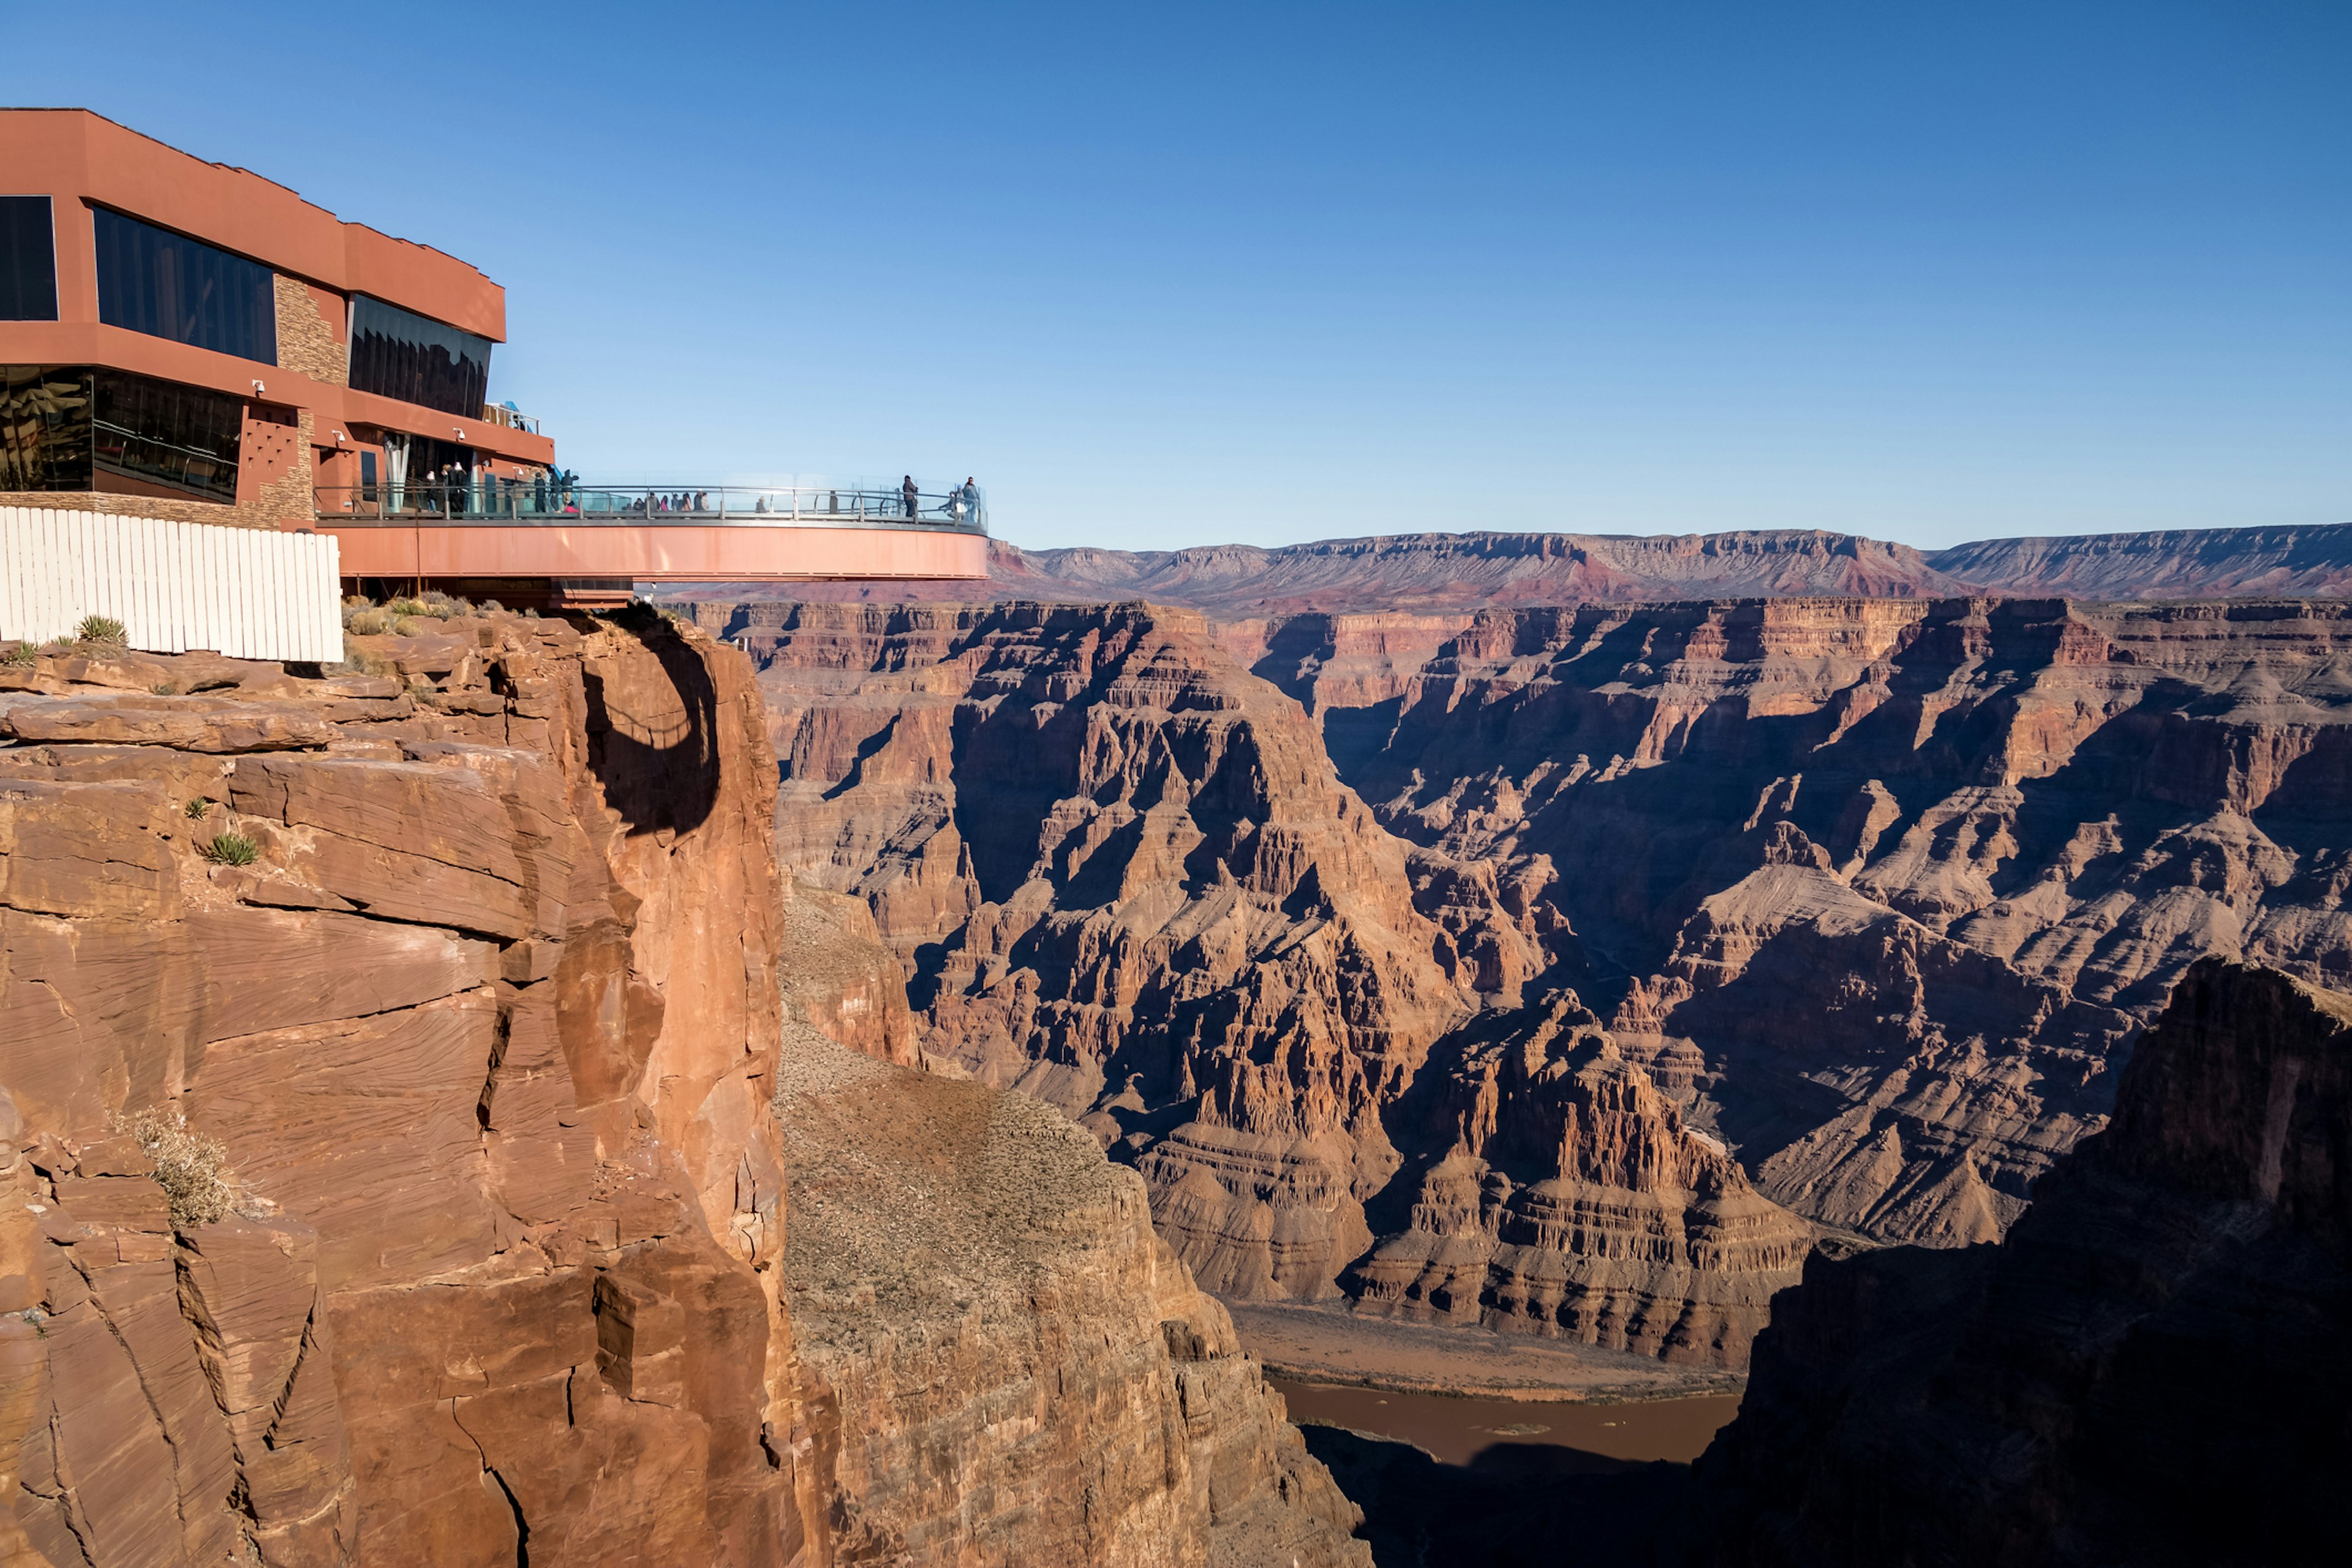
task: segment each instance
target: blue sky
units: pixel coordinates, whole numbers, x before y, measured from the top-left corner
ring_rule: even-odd
[[[497,353],[492,392],[543,416],[563,460],[592,479],[695,481],[980,477],[999,533],[1023,544],[1148,548],[1473,527],[1646,532],[1818,525],[1933,546],[1996,534],[2352,520],[2352,4],[1645,3],[1517,5],[378,5],[290,20],[121,0],[106,7],[10,6],[8,101],[85,105],[206,157],[252,167],[345,216],[462,255],[508,287],[511,342]]]

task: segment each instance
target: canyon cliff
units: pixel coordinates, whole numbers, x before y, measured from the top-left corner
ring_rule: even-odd
[[[1222,1314],[1151,1233],[1137,1181],[1045,1107],[888,1065],[926,1063],[898,965],[863,904],[776,877],[767,716],[741,655],[646,612],[547,620],[445,608],[352,640],[366,675],[89,647],[0,666],[0,1563],[127,1564],[1076,1563],[1362,1565],[1353,1510],[1303,1447]],[[787,1247],[790,1184],[812,1202],[808,1236]],[[988,1243],[931,1271],[941,1238],[970,1233]],[[957,1214],[921,1206],[935,1183],[968,1195]],[[814,1106],[787,1134],[776,1109]],[[899,1247],[916,1220],[932,1250]]]
[[[2194,966],[2124,1071],[2112,1124],[2062,1160],[2036,1188],[2034,1205],[2001,1244],[1953,1252],[1896,1247],[1836,1262],[1815,1258],[1759,1342],[1742,1413],[1695,1467],[1692,1560],[1727,1564],[2318,1563],[2341,1557],[2336,1489],[2352,1451],[2344,1418],[2352,1386],[2342,1346],[2352,1288],[2352,997],[2211,958]]]
[[[9,1559],[56,1563],[786,1562],[814,1528],[814,1479],[795,1456],[796,1375],[781,1284],[782,1173],[770,1108],[779,1017],[765,725],[741,660],[647,614],[633,626],[495,616],[418,621],[418,635],[359,639],[385,673],[313,679],[205,656],[75,655],[10,668],[0,701],[0,1074],[10,1200],[0,1217]],[[231,1174],[174,1215],[137,1132],[142,1112],[217,1142]]]
[[[893,1034],[869,1021],[906,1016],[894,959],[866,939],[873,925],[859,901],[801,888],[787,907],[786,1024],[775,1109],[784,1135],[793,1220],[785,1269],[819,1453],[834,1480],[832,1563],[993,1565],[1068,1562],[1114,1568],[1370,1568],[1367,1548],[1349,1534],[1360,1515],[1306,1448],[1255,1361],[1240,1352],[1229,1319],[1153,1232],[1142,1184],[1054,1110],[1024,1096],[893,1063]],[[818,948],[836,954],[831,977],[811,980],[791,954]]]
[[[1357,1297],[1370,1310],[1476,1320],[1690,1360],[1735,1363],[1811,1239],[1804,1223],[1764,1199],[1582,1012],[1572,989],[1525,990],[1548,960],[1543,914],[1481,866],[1421,864],[1336,775],[1315,722],[1297,701],[1234,665],[1200,617],[1133,605],[1104,610],[1014,605],[994,610],[761,609],[732,633],[760,661],[784,774],[777,804],[780,854],[793,875],[864,900],[908,972],[926,1051],[1060,1107],[1145,1178],[1159,1229],[1206,1288],[1234,1297],[1300,1300]]]
[[[1212,1289],[1557,1332],[1734,1364],[1811,1238],[1790,1212],[1835,1238],[1961,1246],[2000,1237],[2053,1158],[2103,1123],[2129,1040],[2200,956],[2245,956],[2326,984],[2352,979],[2346,786],[2352,621],[2334,601],[2124,606],[1960,598],[1734,601],[1486,612],[1462,619],[1395,612],[1219,622],[1149,607],[752,605],[700,611],[760,661],[780,759],[779,848],[797,875],[864,900],[910,976],[922,1048],[1057,1103],[1146,1177],[1160,1229]]]

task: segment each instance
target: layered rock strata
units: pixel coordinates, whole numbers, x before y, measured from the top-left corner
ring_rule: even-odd
[[[782,1182],[770,1107],[777,1037],[776,915],[763,720],[740,657],[649,616],[627,624],[491,616],[416,621],[417,636],[358,639],[382,675],[311,678],[220,658],[76,655],[0,670],[0,1160],[11,1201],[0,1205],[1,1556],[50,1563],[780,1563],[808,1551],[817,1521],[780,1278]],[[173,1217],[125,1118],[173,1114],[223,1148],[236,1181],[226,1218]]]
[[[1954,1253],[1894,1248],[1835,1263],[1816,1258],[1760,1341],[1742,1412],[1696,1466],[1698,1561],[1735,1563],[2304,1563],[2337,1558],[2336,1487],[2352,1451],[2344,1418],[2352,1386],[2342,1339],[2352,1316],[2352,998],[2251,967],[2211,959],[2195,965],[2123,1073],[2113,1123],[2056,1164],[2004,1243]]]
[[[1382,828],[1335,774],[1314,721],[1296,700],[1239,668],[1200,618],[1131,605],[1103,611],[1016,605],[988,611],[804,607],[730,629],[761,663],[784,775],[777,803],[779,849],[793,876],[863,899],[908,971],[925,1050],[1060,1106],[1147,1179],[1158,1227],[1205,1287],[1230,1296],[1315,1300],[1355,1288],[1349,1268],[1397,1232],[1378,1294],[1382,1310],[1476,1313],[1528,1330],[1732,1362],[1805,1243],[1806,1228],[1747,1193],[1735,1169],[1705,1151],[1631,1058],[1576,1080],[1606,1100],[1604,1132],[1576,1123],[1601,1103],[1496,1066],[1487,1087],[1511,1150],[1465,1155],[1526,1190],[1490,1215],[1446,1214],[1483,1234],[1493,1267],[1441,1283],[1402,1262],[1444,1204],[1414,1220],[1409,1196],[1457,1135],[1421,1086],[1436,1048],[1445,1073],[1476,1073],[1471,1047],[1509,1029],[1529,980],[1549,967],[1553,917],[1491,866],[1429,858]],[[1559,1182],[1604,1197],[1581,1211],[1529,1218]],[[1728,1204],[1758,1226],[1753,1245],[1717,1237]],[[1629,1139],[1658,1154],[1619,1171],[1608,1145]],[[1553,1149],[1553,1169],[1531,1172],[1520,1146]]]
[[[1496,1038],[1468,1038],[1449,1062],[1433,1062],[1397,1120],[1419,1115],[1418,1146],[1434,1152],[1411,1183],[1410,1223],[1378,1242],[1349,1281],[1366,1308],[1497,1326],[1531,1326],[1604,1346],[1713,1364],[1741,1365],[1775,1291],[1794,1283],[1813,1237],[1804,1222],[1759,1195],[1725,1150],[1685,1130],[1674,1108],[1570,992],[1506,1019]]]
[[[1516,612],[1479,616],[1385,703],[1321,715],[1339,765],[1391,828],[1415,844],[1420,903],[1437,910],[1469,866],[1493,877],[1536,967],[1554,966],[1602,1005],[1620,1046],[1738,1154],[1765,1194],[1822,1222],[1883,1238],[1960,1243],[1996,1237],[2021,1209],[2032,1180],[2105,1115],[2125,1041],[2200,954],[2243,954],[2327,982],[2352,976],[2352,926],[2341,906],[2352,828],[2343,787],[2352,732],[2352,614],[2336,603],[2096,607],[2055,601],[1780,601]]]
[[[1254,1360],[1240,1352],[1228,1318],[1152,1231],[1142,1184],[1051,1108],[1022,1096],[875,1061],[804,1029],[788,1032],[777,1104],[792,1166],[793,1228],[785,1268],[815,1413],[816,1453],[831,1475],[835,1563],[1097,1564],[1105,1568],[1370,1568],[1368,1549],[1349,1534],[1360,1516],[1307,1449]]]

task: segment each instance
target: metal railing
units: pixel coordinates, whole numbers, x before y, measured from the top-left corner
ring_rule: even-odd
[[[463,525],[612,525],[828,523],[869,526],[897,525],[987,532],[985,496],[979,491],[919,492],[910,500],[897,489],[719,487],[701,488],[585,486],[546,478],[525,479],[486,478],[467,483],[380,482],[372,486],[320,488],[315,490],[317,517],[328,522]]]
[[[511,408],[497,405],[485,405],[480,417],[483,422],[534,435],[541,434],[540,421],[536,417],[522,414]]]

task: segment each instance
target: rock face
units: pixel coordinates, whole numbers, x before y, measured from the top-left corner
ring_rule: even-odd
[[[2341,781],[2352,732],[2352,616],[2338,604],[2288,603],[2101,609],[2053,601],[1780,601],[1503,613],[1480,617],[1386,702],[1319,712],[1339,766],[1392,829],[1416,845],[1423,906],[1433,909],[1472,866],[1505,890],[1536,971],[1570,973],[1610,1016],[1612,1034],[1700,1125],[1732,1144],[1765,1194],[1823,1223],[1880,1237],[1955,1244],[1994,1238],[2021,1208],[2030,1181],[2105,1113],[2122,1045],[2198,956],[2239,952],[2325,981],[2352,976],[2352,931],[2339,904],[2352,832]]]
[[[835,1563],[1099,1564],[1106,1568],[1255,1568],[1260,1564],[1370,1568],[1367,1547],[1349,1536],[1360,1516],[1307,1450],[1254,1361],[1239,1353],[1229,1320],[1153,1232],[1141,1184],[1055,1111],[1027,1098],[855,1055],[795,1017],[787,1023],[777,1106],[791,1164],[792,1237],[785,1268],[813,1409],[814,1451],[830,1477]],[[845,912],[803,903],[808,930]]]
[[[776,918],[763,717],[741,658],[649,616],[631,626],[495,616],[432,623],[433,636],[361,639],[394,674],[313,679],[220,659],[49,659],[7,671],[0,710],[0,1558],[56,1563],[782,1563],[808,1550],[817,1521],[780,1279],[782,1172],[769,1105],[777,1042]],[[228,1218],[175,1221],[122,1117],[168,1109],[221,1144],[244,1191]],[[208,864],[199,850],[233,833],[252,845],[250,864]]]
[[[1791,1280],[1810,1234],[1690,1131],[1637,1065],[1603,1040],[1570,1047],[1552,1011],[1521,1015],[1523,984],[1542,967],[1545,917],[1486,867],[1416,858],[1335,775],[1315,723],[1297,701],[1234,665],[1199,617],[1131,605],[1102,610],[1013,605],[989,611],[805,606],[730,629],[761,662],[784,774],[777,804],[780,852],[793,876],[863,899],[907,968],[925,1048],[997,1085],[1021,1088],[1060,1107],[1146,1178],[1159,1229],[1205,1287],[1231,1296],[1313,1300],[1354,1292],[1386,1312],[1460,1316],[1695,1359],[1737,1361],[1774,1289]],[[1552,1042],[1610,1065],[1547,1066]],[[1460,1079],[1461,1107],[1433,1087]],[[1470,1200],[1448,1187],[1469,1171]]]
[[[1422,1309],[1492,1326],[1555,1325],[1570,1338],[1682,1360],[1742,1364],[1774,1289],[1793,1280],[1811,1243],[1808,1227],[1757,1194],[1726,1151],[1685,1131],[1675,1109],[1569,992],[1543,1005],[1503,1016],[1500,1039],[1465,1039],[1444,1070],[1433,1061],[1400,1121],[1418,1110],[1422,1135],[1412,1142],[1435,1154],[1418,1173],[1408,1228],[1382,1238],[1356,1269],[1355,1286],[1368,1309]]]
[[[1232,618],[1382,613],[1465,614],[1484,609],[1716,597],[1854,595],[1916,598],[1990,594],[2116,600],[2305,595],[2341,597],[2352,590],[2352,524],[2169,531],[1980,541],[1931,552],[1855,535],[1801,529],[1642,537],[1557,533],[1425,533],[1324,542],[1270,549],[1232,544],[1148,552],[1085,548],[1025,551],[1002,541],[990,542],[990,582],[883,583],[792,585],[793,598],[870,603],[1032,600],[1108,604],[1139,598]],[[695,590],[721,606],[773,592],[755,584],[717,584]]]
[[[1759,1342],[1742,1414],[1700,1461],[1694,1479],[1704,1512],[1696,1560],[1731,1563],[2292,1563],[2337,1559],[2336,1489],[2352,1448],[2344,1418],[2352,1388],[2342,1337],[2352,1314],[2352,999],[2250,967],[2208,959],[2193,968],[2123,1073],[2113,1124],[2056,1164],[2004,1243],[1954,1253],[1895,1248],[1834,1263],[1816,1258]]]

